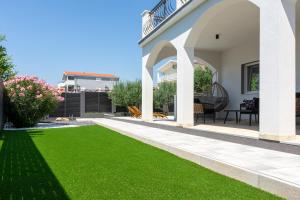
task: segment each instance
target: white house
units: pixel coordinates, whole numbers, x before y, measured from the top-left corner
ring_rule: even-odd
[[[159,68],[157,71],[157,84],[164,82],[176,81],[177,79],[177,61],[171,59],[171,60],[168,61],[161,66]],[[199,63],[199,61],[195,60],[194,62],[194,66],[195,70],[197,67],[200,68],[204,69],[207,67],[212,71],[213,75],[213,81],[217,81],[217,71],[213,68],[208,65],[208,66],[204,63]]]
[[[162,82],[176,81],[177,77],[177,62],[173,60],[170,60],[159,68],[157,72],[157,82],[158,84]]]
[[[58,87],[63,89],[67,92],[71,92],[90,91],[110,91],[113,87],[119,80],[117,76],[110,74],[88,73],[90,72],[63,72],[62,82],[58,84]]]
[[[300,32],[300,7],[296,0],[161,0],[155,8],[149,11],[142,12],[143,32],[142,38],[139,43],[142,50],[142,77],[143,87],[142,118],[146,121],[153,121],[153,66],[168,57],[176,57],[177,61],[177,124],[181,126],[194,126],[193,100],[194,96],[193,86],[194,60],[200,60],[216,70],[218,74],[218,81],[227,90],[230,100],[228,108],[237,108],[243,99],[260,98],[260,118],[259,129],[261,138],[273,140],[286,140],[294,137],[296,133],[296,121],[295,100],[296,92],[300,92]],[[260,86],[252,87],[248,84],[253,80],[257,81]]]

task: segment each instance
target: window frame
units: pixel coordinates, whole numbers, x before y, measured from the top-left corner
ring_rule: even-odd
[[[258,94],[259,92],[259,86],[257,91],[252,91],[248,90],[249,86],[249,68],[253,67],[258,66],[259,73],[258,71],[259,77],[260,75],[260,64],[259,60],[251,62],[243,64],[242,63],[241,74],[241,94]]]
[[[67,80],[74,81],[75,80],[75,76],[68,76]],[[70,78],[71,78],[71,79],[70,80]]]

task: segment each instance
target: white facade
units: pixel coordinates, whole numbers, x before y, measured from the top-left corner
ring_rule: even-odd
[[[283,140],[294,137],[296,132],[295,101],[296,91],[300,92],[300,62],[296,55],[300,58],[298,48],[300,40],[300,33],[296,28],[300,27],[300,20],[298,20],[300,13],[300,7],[296,0],[194,0],[184,1],[178,0],[177,10],[165,18],[159,25],[148,22],[155,19],[155,11],[144,11],[143,16],[143,37],[140,43],[143,53],[143,106],[143,119],[147,121],[152,120],[153,78],[152,69],[155,64],[166,58],[176,56],[177,60],[177,124],[183,126],[192,126],[194,122],[193,100],[194,96],[193,86],[194,60],[199,59],[213,67],[218,74],[217,80],[225,87],[229,94],[230,102],[228,108],[237,109],[242,100],[260,97],[260,137],[264,139]],[[252,82],[245,81],[244,76],[248,78],[258,76],[259,86],[252,86]],[[244,66],[248,66],[247,63],[255,63],[256,66],[245,67],[249,72],[244,72]],[[145,32],[145,24],[148,27]]]
[[[157,84],[161,83],[162,82],[167,82],[176,81],[177,79],[177,61],[173,60],[170,60],[161,66],[157,71]],[[205,69],[206,67],[210,69],[212,71],[213,75],[213,80],[216,81],[218,76],[217,71],[211,66],[202,62],[196,57],[194,61],[194,68],[200,68]]]
[[[58,84],[58,87],[63,89],[67,92],[71,92],[92,91],[108,91],[112,90],[113,86],[119,81],[119,78],[113,75],[109,74],[84,73],[80,72],[65,72],[62,79],[62,82]]]

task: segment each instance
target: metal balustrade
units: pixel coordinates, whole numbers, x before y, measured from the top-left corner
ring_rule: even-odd
[[[143,24],[143,31],[144,35],[147,35],[148,34],[158,26],[168,17],[175,11],[176,11],[177,5],[177,0],[162,0],[150,11],[148,20]],[[191,0],[181,0],[179,1],[183,4],[182,5],[186,3]]]

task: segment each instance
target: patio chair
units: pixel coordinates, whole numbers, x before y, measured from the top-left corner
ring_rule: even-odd
[[[205,117],[203,105],[198,103],[195,103],[194,106],[194,114],[196,119],[195,120],[197,123],[198,121],[198,119],[200,115],[204,115],[203,120],[204,118],[204,125],[205,123]]]
[[[216,114],[214,109],[213,108],[211,104],[203,104],[198,102],[200,101],[195,100],[196,102],[194,104],[194,113],[196,120],[197,123],[200,116],[201,115],[203,115],[203,121],[205,125],[206,122],[206,116],[210,114],[211,115],[213,116],[213,122],[215,123]]]
[[[132,107],[129,106],[127,107],[129,112],[131,116],[131,117],[136,118],[141,118],[141,113],[132,108]]]
[[[247,114],[245,115],[249,115],[249,124],[251,127],[252,123],[252,115],[256,116],[255,117],[255,122],[259,121],[259,98],[254,98],[251,100],[243,100],[245,101],[241,104],[240,105],[240,112],[239,123],[241,120],[241,116]]]
[[[156,118],[167,119],[167,116],[164,114],[160,112],[153,112],[153,117]],[[132,106],[132,107],[137,113],[141,113],[141,111],[139,110],[140,109],[135,106]]]
[[[162,113],[154,112],[153,115],[154,119],[155,118],[167,119],[167,116]],[[140,118],[142,114],[140,110],[136,106],[132,106],[131,108],[134,112],[135,113],[140,116],[138,117]]]

